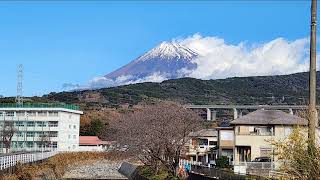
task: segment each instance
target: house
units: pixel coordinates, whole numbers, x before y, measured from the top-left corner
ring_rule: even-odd
[[[241,162],[248,162],[258,157],[262,157],[271,156],[273,152],[272,145],[267,141],[274,139],[276,140],[283,139],[289,136],[294,126],[305,126],[308,124],[307,120],[291,114],[278,110],[257,110],[244,116],[238,118],[234,120],[230,123],[234,128],[234,160],[235,164]]]
[[[103,151],[107,150],[108,145],[110,145],[110,142],[100,140],[99,137],[95,136],[80,136],[79,139],[79,151]]]
[[[189,136],[191,138],[189,142],[186,146],[187,146],[187,150],[186,155],[189,160],[198,162],[202,162],[202,164],[214,164],[216,159],[218,155],[218,131],[215,129],[202,129],[202,130],[195,132],[190,133]]]
[[[219,157],[224,156],[228,157],[229,161],[231,162],[233,161],[234,147],[234,128],[229,126],[230,127],[217,127],[216,129],[218,132],[218,155]]]

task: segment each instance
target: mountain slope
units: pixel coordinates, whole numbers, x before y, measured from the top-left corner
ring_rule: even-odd
[[[184,73],[179,70],[184,69],[193,70],[197,65],[190,61],[199,55],[190,49],[176,42],[163,42],[158,46],[152,49],[148,52],[121,68],[104,76],[105,78],[113,80],[117,80],[117,78],[125,78],[125,81],[121,82],[124,84],[131,81],[131,82],[143,79],[147,80],[149,77],[154,75],[161,76],[166,79],[179,78],[184,77]]]
[[[43,97],[42,100],[47,101],[56,101],[81,104],[87,108],[108,107],[112,107],[124,104],[136,104],[145,100],[159,99],[164,100],[174,100],[182,103],[203,104],[305,104],[308,97],[308,73],[297,73],[297,74],[273,76],[247,77],[231,78],[216,80],[202,80],[190,78],[185,78],[165,81],[161,83],[141,83],[115,87],[81,91],[75,92],[71,92],[51,93]],[[320,92],[320,82],[318,78],[318,95]],[[317,77],[320,77],[319,71]]]

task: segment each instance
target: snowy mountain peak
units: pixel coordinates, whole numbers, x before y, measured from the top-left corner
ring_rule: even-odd
[[[159,45],[137,59],[136,61],[145,61],[149,59],[158,58],[169,60],[180,60],[178,59],[190,60],[197,56],[198,56],[198,54],[187,47],[180,44],[180,43],[172,41],[173,42],[168,42],[164,41]]]
[[[166,79],[172,79],[176,78],[185,77],[185,73],[196,68],[196,63],[192,61],[199,55],[192,50],[180,43],[173,41],[171,42],[163,42],[143,55],[132,61],[128,64],[104,76],[106,78],[117,83],[121,80],[120,84],[126,84],[136,82],[155,81],[159,81],[159,76],[161,80]]]

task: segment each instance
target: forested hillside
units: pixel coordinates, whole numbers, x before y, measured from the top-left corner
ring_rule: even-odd
[[[161,83],[144,83],[92,90],[69,92],[51,93],[40,98],[43,101],[55,101],[80,104],[84,107],[88,108],[93,107],[116,107],[123,104],[132,105],[138,104],[139,102],[157,99],[177,101],[186,104],[273,104],[306,104],[308,92],[308,73],[298,73],[289,75],[273,76],[247,77],[239,77],[216,80],[202,80],[190,78],[185,78],[165,81]],[[320,86],[320,82],[318,78],[318,92]],[[318,77],[320,76],[318,71]]]

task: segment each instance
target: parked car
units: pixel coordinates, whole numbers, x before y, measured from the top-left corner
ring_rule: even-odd
[[[269,157],[259,157],[255,158],[252,162],[271,162],[271,158]]]

